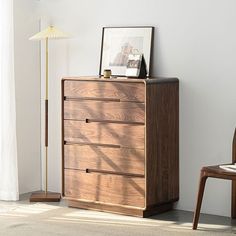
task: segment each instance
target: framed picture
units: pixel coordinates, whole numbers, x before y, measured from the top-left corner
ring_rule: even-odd
[[[128,59],[130,54],[142,54],[144,59],[146,63],[147,76],[150,76],[150,64],[152,47],[153,35],[154,27],[104,27],[102,33],[102,37],[101,54],[99,75],[103,75],[104,69],[110,69],[113,76],[126,76],[126,71]]]
[[[142,61],[142,54],[130,54],[128,57],[127,67],[126,72],[126,76],[129,77],[138,77],[140,74],[141,65]]]

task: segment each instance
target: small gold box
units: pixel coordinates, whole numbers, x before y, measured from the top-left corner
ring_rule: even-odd
[[[110,69],[105,69],[103,74],[104,78],[110,78],[112,74]]]

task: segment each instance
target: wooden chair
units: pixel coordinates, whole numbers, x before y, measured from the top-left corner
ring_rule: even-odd
[[[197,202],[194,215],[193,222],[193,230],[197,229],[200,212],[205,187],[206,181],[208,177],[223,179],[231,180],[232,182],[232,187],[231,208],[231,216],[232,218],[236,218],[236,172],[233,172],[225,170],[219,167],[219,165],[215,165],[217,166],[210,166],[204,167],[201,169],[200,178],[199,188],[198,193]],[[232,152],[232,163],[236,163],[236,128],[235,130],[233,139]]]

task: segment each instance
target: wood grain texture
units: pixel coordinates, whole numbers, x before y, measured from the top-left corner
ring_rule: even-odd
[[[47,194],[43,191],[39,192],[36,192],[32,193],[29,200],[31,201],[29,202],[59,202],[61,199],[61,194],[59,193],[47,192]]]
[[[236,180],[236,173],[234,172],[225,170],[218,165],[214,165],[216,166],[207,166],[203,167],[201,171],[204,175],[204,176],[209,177],[222,179],[229,180]],[[229,163],[228,164],[229,166]]]
[[[65,92],[64,92],[66,97],[83,98],[94,98],[98,99],[101,98],[114,99],[118,99],[121,101],[125,101],[144,102],[144,83],[131,83],[127,84],[119,82],[108,83],[100,82],[78,81],[74,81],[66,80],[64,83],[65,88]]]
[[[139,174],[144,175],[144,161],[145,159],[144,154],[144,150],[139,149],[117,148],[100,147],[96,146],[86,145],[65,145],[64,150],[64,168],[87,170],[85,169],[94,169],[99,170],[112,171],[116,172],[123,173]]]
[[[144,149],[144,126],[136,125],[113,124],[107,123],[85,123],[84,121],[64,120],[64,129],[65,141],[70,142],[77,143],[84,143],[82,142],[90,143],[111,144],[118,145],[122,147],[135,148]]]
[[[64,173],[64,80],[62,80],[61,83],[61,151],[62,155],[61,164],[62,169],[61,174],[61,183],[62,195],[64,192],[64,180],[65,182]]]
[[[178,200],[179,195],[178,136],[179,111],[178,92],[178,79],[174,78],[134,79],[126,78],[108,79],[102,79],[95,77],[75,77],[73,78],[64,78],[62,83],[64,87],[62,96],[63,172],[63,194],[71,206],[89,209],[94,209],[144,217],[171,209],[173,202]]]
[[[101,174],[93,173],[86,173],[81,171],[65,169],[65,197],[72,197],[80,199],[84,199],[92,201],[97,201],[107,203],[136,206],[139,207],[144,207],[144,198],[145,194],[144,189],[144,178],[136,177],[128,177],[116,175]]]
[[[148,217],[153,215],[162,213],[172,209],[173,207],[173,203],[164,203],[160,205],[154,206],[154,207],[150,209],[146,209],[124,205],[121,205],[113,204],[96,202],[88,201],[83,200],[83,201],[76,199],[66,197],[64,198],[68,200],[68,205],[71,207],[80,208],[85,209],[102,211],[107,212],[116,213],[124,215],[127,215],[139,217]]]
[[[179,148],[179,107],[178,82],[174,83],[168,84],[154,84],[146,86],[146,192],[147,190],[146,201],[147,207],[161,202],[176,201],[179,196]]]
[[[45,100],[45,147],[48,147],[48,100]]]
[[[123,205],[112,204],[88,201],[83,200],[83,201],[76,199],[64,197],[68,200],[68,204],[70,207],[79,208],[91,210],[95,210],[105,212],[118,213],[118,214],[134,216],[139,217],[143,217],[143,211],[145,211],[141,208]]]
[[[170,83],[174,83],[178,82],[178,79],[174,77],[156,77],[138,78],[120,77],[116,77],[108,79],[106,79],[100,76],[80,76],[78,77],[65,77],[61,80],[64,81],[82,81],[99,82],[110,83],[117,82],[121,82],[125,84],[128,83],[135,83],[154,84]]]
[[[144,120],[145,104],[143,103],[121,102],[112,102],[90,101],[68,101],[64,100],[64,119],[72,119],[81,120],[92,119],[112,121],[133,122],[139,122],[144,124]]]

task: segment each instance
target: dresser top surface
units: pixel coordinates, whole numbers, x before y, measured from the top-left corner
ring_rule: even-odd
[[[63,80],[82,81],[91,81],[108,82],[106,81],[115,82],[119,82],[138,83],[143,83],[147,84],[158,83],[171,83],[180,81],[176,78],[158,77],[149,77],[145,79],[138,78],[120,77],[109,78],[107,79],[100,76],[80,76],[76,77],[76,76],[74,77],[65,77],[61,79]]]

